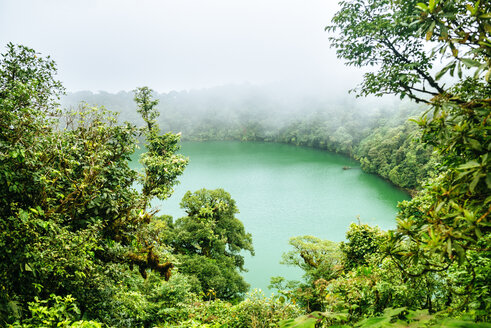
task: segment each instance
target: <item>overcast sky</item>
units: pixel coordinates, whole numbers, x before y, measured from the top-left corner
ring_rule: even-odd
[[[274,82],[287,82],[299,88],[309,88],[314,85],[320,89],[343,90],[354,87],[360,80],[358,71],[346,68],[329,47],[328,34],[324,29],[337,9],[337,0],[129,0],[0,0],[0,44],[2,54],[8,42],[24,44],[45,55],[50,55],[58,63],[59,77],[69,91],[86,90],[115,92],[121,90],[131,90],[138,86],[147,85],[160,92],[175,90],[202,88],[232,83],[268,84]]]

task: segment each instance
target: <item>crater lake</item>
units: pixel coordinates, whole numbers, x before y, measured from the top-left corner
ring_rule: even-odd
[[[282,254],[292,249],[288,243],[290,237],[305,235],[310,235],[333,241],[341,241],[345,239],[345,233],[351,222],[358,222],[376,225],[383,229],[395,228],[396,224],[397,202],[411,198],[407,194],[377,176],[363,172],[357,162],[345,156],[314,149],[282,144],[226,141],[214,142],[183,142],[180,153],[189,157],[189,164],[181,177],[173,195],[165,201],[153,201],[152,206],[160,209],[159,214],[170,214],[175,219],[186,215],[179,205],[181,199],[186,191],[195,191],[202,188],[211,189],[221,188],[230,193],[240,211],[237,216],[243,223],[247,232],[251,233],[255,250],[255,256],[245,255],[245,266],[249,271],[242,273],[245,279],[251,286],[251,290],[257,288],[269,293],[269,279],[273,276],[282,276],[288,279],[300,279],[302,274],[299,269],[280,264]],[[141,148],[134,156],[132,164],[135,169],[142,168],[136,159],[142,151]]]

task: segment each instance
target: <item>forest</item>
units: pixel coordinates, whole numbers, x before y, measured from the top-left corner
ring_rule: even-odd
[[[165,131],[179,132],[183,141],[235,140],[240,141],[282,143],[314,148],[342,154],[360,161],[365,172],[375,173],[399,187],[411,193],[419,189],[421,182],[429,177],[430,172],[436,169],[435,163],[438,156],[431,148],[417,142],[420,133],[416,124],[409,124],[408,119],[417,119],[424,109],[409,102],[401,102],[396,99],[387,99],[368,108],[370,102],[360,103],[356,99],[345,97],[337,100],[329,98],[306,98],[290,96],[287,101],[274,95],[287,93],[278,89],[268,90],[246,85],[229,85],[210,89],[167,93],[163,94],[152,93],[163,109],[157,120]],[[142,123],[134,109],[133,92],[121,92],[114,94],[104,92],[94,93],[86,91],[67,94],[62,100],[63,105],[70,108],[77,108],[80,104],[87,103],[92,106],[103,105],[109,108],[116,108],[119,113],[118,120]]]
[[[441,1],[345,0],[326,29],[332,46],[348,66],[371,68],[355,91],[358,96],[398,96],[402,101],[391,100],[377,108],[368,108],[364,100],[331,102],[277,97],[255,86],[226,86],[194,91],[158,93],[146,86],[118,94],[83,92],[66,94],[53,60],[24,45],[8,44],[0,60],[0,325],[7,327],[368,327],[491,327],[491,221],[490,124],[491,108],[491,4],[485,1]],[[169,199],[189,160],[178,152],[180,140],[231,140],[285,143],[339,153],[357,159],[365,172],[374,173],[409,192],[412,198],[399,204],[396,229],[386,231],[363,223],[351,224],[342,243],[307,236],[292,236],[289,249],[284,249],[283,262],[303,270],[302,281],[289,281],[280,276],[270,278],[274,294],[267,296],[256,290],[251,292],[241,273],[245,268],[244,253],[255,254],[251,235],[237,217],[238,208],[233,196],[223,189],[187,191],[180,204],[186,215],[178,219],[152,209],[151,201]],[[144,170],[133,170],[128,163],[138,144],[146,150],[139,159]]]

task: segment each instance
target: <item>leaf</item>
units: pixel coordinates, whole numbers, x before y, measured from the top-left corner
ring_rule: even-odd
[[[461,265],[465,262],[466,256],[465,251],[460,244],[456,243],[454,243],[453,246],[456,252],[457,252],[458,258],[458,264]]]
[[[384,310],[384,315],[392,317],[397,316],[406,310],[405,306],[400,308],[388,308]]]
[[[422,10],[423,11],[427,12],[428,10],[428,6],[424,3],[418,3],[417,2],[416,7]]]
[[[477,67],[481,66],[481,63],[475,60],[467,58],[461,58],[461,60],[464,64],[464,65],[468,67],[468,68]]]
[[[484,14],[477,16],[482,19],[491,19],[491,13],[488,13]]]
[[[28,212],[24,211],[25,210],[20,210],[19,213],[19,218],[20,218],[22,222],[26,223],[29,219],[29,215]]]
[[[480,150],[482,149],[481,145],[479,141],[475,139],[469,138],[468,141],[473,149],[481,151]]]
[[[459,170],[463,170],[475,168],[482,166],[477,161],[473,160],[471,160],[466,163],[459,166],[458,168]]]
[[[475,79],[479,78],[480,73],[488,66],[487,63],[483,63],[481,66],[480,65],[476,71],[475,70],[474,77]]]
[[[434,29],[436,25],[437,24],[433,21],[430,25],[430,26],[427,31],[426,34],[426,39],[428,42],[431,38],[433,34]]]
[[[481,322],[483,323],[478,323],[470,321],[464,321],[452,319],[448,319],[450,320],[446,320],[442,323],[441,327],[445,327],[466,328],[490,328],[491,326],[489,323]]]
[[[469,187],[469,190],[472,192],[474,192],[475,188],[477,185],[479,181],[482,176],[481,174],[475,174],[475,175]]]
[[[449,44],[449,45],[451,49],[452,53],[452,54],[454,57],[458,57],[458,51],[455,46],[451,41]]]
[[[283,320],[278,323],[280,328],[315,328],[316,322],[317,324],[318,319],[309,315],[305,315],[294,319]]]
[[[471,14],[473,14],[475,9],[474,8],[472,5],[468,4],[467,3],[466,8]]]
[[[358,327],[378,327],[382,326],[380,324],[382,323],[389,322],[391,318],[389,317],[370,317],[372,318],[368,318],[360,322],[355,326]]]
[[[454,68],[456,63],[457,62],[453,61],[451,63],[446,66],[440,71],[435,75],[435,79],[438,80],[451,68]]]
[[[451,67],[450,73],[451,77],[454,77],[454,73],[456,65],[455,65]]]
[[[426,322],[432,319],[434,316],[429,314],[429,311],[426,309],[427,310],[410,311],[406,317],[410,320],[416,320],[420,322]]]
[[[429,3],[429,9],[430,13],[433,13],[434,9],[435,9],[436,1],[437,0],[430,0]]]
[[[447,241],[447,253],[450,259],[451,257],[452,259],[452,242],[450,238]]]

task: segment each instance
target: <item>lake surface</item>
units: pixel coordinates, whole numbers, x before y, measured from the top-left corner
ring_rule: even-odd
[[[263,143],[218,142],[183,142],[181,153],[189,157],[189,163],[172,197],[164,202],[154,202],[162,214],[171,214],[175,219],[186,215],[179,207],[180,200],[187,190],[195,191],[202,188],[212,189],[222,188],[230,193],[240,211],[237,216],[243,223],[247,232],[252,234],[255,251],[255,257],[246,255],[245,266],[249,271],[242,274],[252,289],[256,287],[268,292],[267,287],[271,276],[283,276],[288,279],[301,279],[301,270],[280,264],[282,253],[291,249],[288,244],[289,237],[304,235],[311,235],[334,241],[341,241],[345,239],[345,232],[351,222],[357,222],[357,216],[361,217],[361,222],[376,225],[384,229],[394,228],[398,202],[409,198],[409,196],[378,177],[361,171],[357,162],[343,156],[318,150],[281,144]],[[351,170],[343,170],[343,166],[351,166]]]

